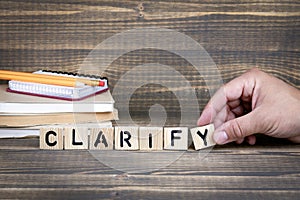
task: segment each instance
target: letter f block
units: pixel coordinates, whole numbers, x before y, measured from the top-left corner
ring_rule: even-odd
[[[164,149],[169,150],[187,150],[188,148],[188,128],[186,127],[166,127],[168,128],[164,128]]]

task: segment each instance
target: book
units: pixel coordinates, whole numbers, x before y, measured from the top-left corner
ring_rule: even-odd
[[[60,124],[77,123],[85,123],[100,122],[114,120],[118,120],[118,112],[115,108],[113,112],[93,113],[59,113],[39,114],[35,114],[19,115],[12,113],[8,115],[0,115],[0,127],[17,127],[32,126],[50,124],[56,125]]]
[[[58,127],[65,127],[63,128],[70,127],[83,127],[94,128],[101,127],[108,128],[112,127],[112,122],[110,121],[103,121],[105,122],[93,123],[88,123],[64,124],[63,126],[61,125],[53,125],[33,126],[24,127],[20,128],[16,127],[4,128],[0,128],[0,138],[19,138],[24,137],[39,136],[40,134],[40,129],[43,128],[49,127],[53,128]]]
[[[77,78],[88,78],[91,80],[100,80],[105,84],[102,86],[90,86],[86,85],[81,87],[73,87],[61,86],[46,84],[37,83],[20,81],[12,80],[8,82],[8,91],[18,93],[37,96],[52,98],[56,98],[64,100],[74,101],[78,101],[91,96],[92,95],[107,91],[108,89],[108,82],[107,78],[96,76],[92,76],[80,74],[55,71],[44,70],[40,70],[33,73],[34,74],[39,74],[68,77]]]
[[[8,85],[0,85],[0,113],[14,113],[18,114],[35,113],[35,114],[40,113],[58,113],[89,112],[93,112],[91,113],[100,112],[113,112],[114,108],[114,101],[112,96],[109,90],[106,91],[100,94],[91,96],[80,101],[67,101],[59,99],[47,98],[36,96],[17,94],[19,93],[11,93],[6,91]]]

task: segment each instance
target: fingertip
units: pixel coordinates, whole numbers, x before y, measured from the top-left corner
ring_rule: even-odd
[[[251,135],[246,138],[247,143],[251,145],[255,145],[256,141],[256,136],[255,135]]]
[[[236,141],[237,144],[242,144],[244,142],[244,138],[242,138],[237,140]]]
[[[212,114],[211,110],[209,106],[206,106],[202,113],[201,114],[197,122],[198,127],[199,126],[203,126],[211,123],[212,121]]]
[[[197,123],[198,126],[203,126],[209,124],[209,122],[207,122],[207,119],[201,116],[204,116],[202,115],[201,115],[198,120]]]
[[[300,136],[295,136],[297,137],[288,138],[291,142],[296,143],[300,143]]]

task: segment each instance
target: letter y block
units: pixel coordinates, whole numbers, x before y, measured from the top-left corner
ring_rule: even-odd
[[[216,144],[214,141],[212,135],[213,137],[214,129],[214,125],[212,124],[210,124],[205,126],[199,127],[197,127],[190,130],[191,132],[192,137],[195,148],[195,150],[197,150],[205,148],[212,146]]]

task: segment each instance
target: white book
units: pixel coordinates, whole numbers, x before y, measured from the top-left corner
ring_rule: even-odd
[[[80,113],[85,112],[113,112],[114,108],[114,101],[112,96],[109,90],[100,94],[89,97],[84,99],[80,101],[64,101],[66,100],[48,98],[35,96],[21,94],[8,92],[6,91],[7,87],[6,85],[0,85],[0,113],[18,113],[22,114],[31,113],[37,114],[48,113],[71,113],[76,112]]]

